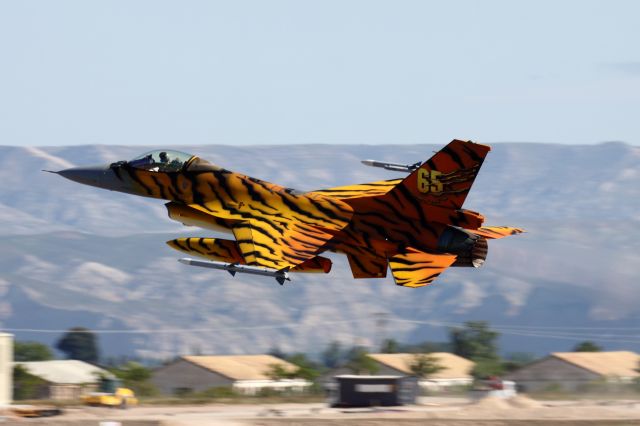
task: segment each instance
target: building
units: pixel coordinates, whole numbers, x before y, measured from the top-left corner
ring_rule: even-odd
[[[296,366],[279,358],[269,355],[229,355],[217,356],[183,356],[175,361],[156,370],[150,381],[164,394],[174,394],[203,391],[208,389],[221,387],[230,388],[239,393],[248,394],[255,394],[263,389],[301,391],[312,385],[308,381],[300,379],[275,380],[269,377],[269,373],[273,370],[274,366],[278,366],[287,371],[291,372],[296,370]]]
[[[333,407],[358,407],[391,406],[415,404],[418,392],[417,379],[413,377],[399,376],[386,376],[344,375],[334,376],[334,384],[328,388],[328,402]]]
[[[108,371],[85,362],[77,360],[52,360],[48,361],[15,362],[14,365],[20,365],[26,369],[29,374],[40,378],[46,382],[40,392],[39,397],[43,399],[60,400],[74,400],[78,399],[82,396],[94,391],[98,388],[101,377],[114,377]]]
[[[0,407],[6,406],[10,404],[12,399],[12,372],[13,350],[13,335],[5,333],[0,333]]]
[[[438,365],[443,366],[442,370],[431,375],[427,378],[420,379],[419,382],[420,387],[436,390],[444,389],[456,386],[462,386],[469,385],[474,381],[471,373],[476,363],[451,353],[439,352],[438,353],[418,354],[403,353],[387,354],[369,354],[368,356],[373,359],[378,363],[378,369],[377,374],[384,375],[414,375],[411,371],[411,367],[416,355],[426,355],[434,358]]]
[[[506,379],[515,381],[521,391],[531,392],[555,389],[556,390],[578,391],[593,383],[630,383],[640,376],[637,370],[640,365],[640,355],[627,351],[615,351],[611,352],[563,352],[553,353],[546,357],[525,366],[507,375]]]

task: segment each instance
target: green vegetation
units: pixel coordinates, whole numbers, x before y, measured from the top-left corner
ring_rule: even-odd
[[[467,321],[461,329],[457,327],[450,329],[450,339],[453,353],[468,359],[498,359],[497,346],[496,341],[499,335],[497,332],[490,330],[488,323],[485,321]]]
[[[44,361],[53,359],[53,355],[49,347],[39,342],[28,341],[22,342],[17,340],[14,344],[14,361],[19,362],[40,361]]]
[[[266,374],[271,380],[279,380],[290,379],[294,378],[295,372],[287,370],[282,364],[271,364],[269,370]]]
[[[579,343],[573,348],[574,353],[575,352],[599,352],[603,350],[603,348],[595,343],[591,341],[584,341]]]
[[[452,352],[451,345],[449,342],[443,342],[426,341],[413,344],[401,344],[398,352],[411,353],[423,353],[446,352]]]
[[[497,343],[498,333],[490,329],[488,323],[484,321],[467,321],[462,328],[455,327],[450,330],[450,339],[453,352],[458,355],[471,360],[475,362],[476,364],[472,372],[473,378],[479,379],[501,375],[504,371],[504,367],[498,353]]]
[[[524,352],[515,352],[507,355],[502,362],[502,366],[505,373],[508,373],[516,370],[524,366],[533,362],[536,358],[533,354]]]
[[[286,360],[292,364],[296,365],[297,369],[294,376],[308,381],[313,382],[319,377],[321,373],[322,367],[308,358],[306,354],[301,353],[297,353],[297,354],[286,356]]]
[[[312,361],[304,353],[298,353],[290,355],[283,354],[280,357],[295,365],[296,369],[292,371],[285,368],[280,364],[272,364],[269,371],[267,372],[267,376],[273,380],[292,379],[297,378],[306,380],[312,382],[314,382],[320,374],[321,368],[318,364]]]
[[[26,368],[18,364],[13,367],[13,391],[15,400],[21,400],[40,399],[46,397],[48,394],[48,386],[46,381],[30,374],[26,369]]]
[[[58,341],[56,344],[56,348],[62,352],[65,353],[68,359],[74,359],[84,361],[91,363],[97,363],[100,357],[96,337],[94,333],[87,329],[82,327],[75,327],[66,332]]]
[[[390,354],[395,353],[399,353],[400,351],[400,346],[398,342],[394,339],[385,339],[382,343],[381,345],[380,352]]]
[[[364,347],[352,347],[347,356],[348,361],[345,365],[345,367],[355,374],[376,374],[379,368],[377,362],[368,356],[368,353]]]
[[[151,369],[147,368],[136,362],[130,361],[123,365],[109,370],[122,381],[122,385],[133,390],[137,397],[149,397],[156,396],[160,393],[155,386],[149,382],[152,375]]]
[[[338,367],[343,363],[344,359],[344,355],[342,347],[340,343],[336,341],[332,341],[322,353],[322,361],[325,367],[332,369]]]
[[[322,375],[337,368],[342,368],[356,374],[377,374],[379,369],[378,363],[368,356],[368,350],[361,346],[346,346],[333,340],[319,356],[320,363],[303,353],[285,353],[277,348],[271,350],[272,354],[293,364],[295,369],[286,368],[278,364],[272,365],[266,376],[276,380],[300,378],[314,383],[304,391],[264,389],[253,395],[239,395],[230,387],[217,387],[198,392],[188,389],[178,390],[175,396],[170,398],[160,397],[157,388],[151,384],[152,370],[143,364],[126,357],[110,358],[107,363],[109,371],[121,381],[123,386],[131,389],[147,404],[180,404],[217,402],[234,403],[276,402],[307,402],[323,400],[323,388],[319,380]],[[461,326],[449,329],[449,342],[428,341],[412,344],[404,344],[391,338],[384,340],[381,345],[380,353],[415,353],[408,367],[419,378],[428,378],[444,368],[435,357],[428,354],[434,352],[451,352],[476,362],[472,374],[477,379],[503,375],[534,361],[535,357],[528,353],[510,353],[503,358],[499,356],[497,342],[499,333],[491,329],[486,321],[468,321]],[[640,378],[637,382],[616,384],[596,382],[586,384],[574,393],[569,393],[556,383],[534,395],[543,398],[562,399],[572,396],[584,397],[595,394],[620,395],[640,398]],[[69,330],[56,342],[56,347],[65,353],[69,359],[77,359],[95,363],[99,357],[97,337],[89,330],[77,327]],[[15,399],[20,400],[43,398],[47,393],[47,382],[29,374],[25,368],[17,365],[13,371]],[[53,358],[52,349],[36,341],[15,342],[15,359],[22,362],[48,360]],[[574,351],[601,351],[601,347],[590,341],[584,341],[575,346]],[[467,391],[467,386],[461,386],[456,390],[449,389],[447,393]]]
[[[443,370],[445,368],[437,362],[439,361],[435,357],[425,354],[416,354],[410,364],[409,367],[412,373],[416,376],[420,378],[427,378],[436,373]]]

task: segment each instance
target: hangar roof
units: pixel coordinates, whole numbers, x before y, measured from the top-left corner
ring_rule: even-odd
[[[640,355],[629,351],[610,351],[608,352],[560,352],[552,353],[551,356],[572,364],[602,376],[633,377],[640,376],[637,370],[640,363]]]
[[[269,355],[217,355],[213,356],[183,356],[182,359],[206,369],[217,373],[234,380],[270,380],[268,373],[271,369],[273,365],[280,365],[288,371],[294,371],[296,366],[279,358]]]
[[[404,353],[386,354],[368,354],[368,356],[392,369],[399,371],[405,374],[411,374],[410,366],[413,360],[416,355],[425,355],[434,357],[437,361],[444,369],[429,376],[429,379],[450,379],[471,378],[471,372],[475,364],[471,361],[454,354],[442,352],[437,353],[419,354]]]
[[[52,360],[48,361],[15,362],[14,364],[23,366],[29,373],[53,384],[74,384],[97,383],[101,375],[107,377],[114,377],[108,371],[85,362],[77,360]]]

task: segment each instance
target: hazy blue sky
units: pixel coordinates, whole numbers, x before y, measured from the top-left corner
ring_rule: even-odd
[[[618,140],[640,145],[640,1],[313,1],[0,1],[0,145],[132,144],[159,145],[221,143],[229,144],[280,143],[445,143],[455,137],[487,142],[512,141],[583,143]]]

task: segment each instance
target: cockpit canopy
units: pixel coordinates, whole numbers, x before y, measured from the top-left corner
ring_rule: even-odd
[[[183,169],[184,166],[189,163],[194,156],[183,152],[170,150],[153,150],[155,151],[148,152],[128,162],[128,165],[135,168],[159,172],[177,172]]]

